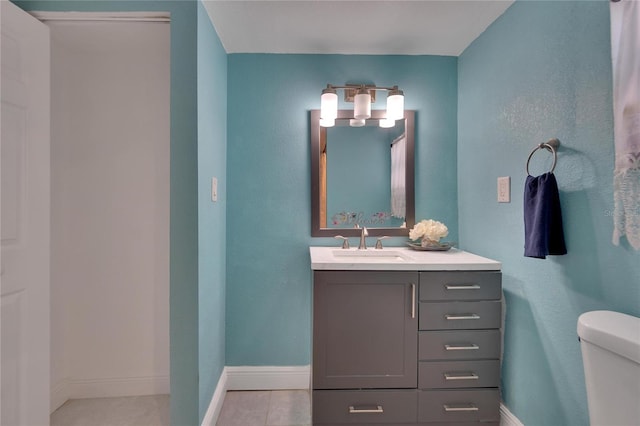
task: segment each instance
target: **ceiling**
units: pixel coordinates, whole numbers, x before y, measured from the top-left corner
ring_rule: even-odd
[[[286,53],[309,54],[371,54],[436,55],[457,56],[512,4],[514,0],[434,0],[410,1],[400,0],[378,1],[293,0],[283,1],[208,0],[203,2],[209,14],[220,39],[227,53]]]

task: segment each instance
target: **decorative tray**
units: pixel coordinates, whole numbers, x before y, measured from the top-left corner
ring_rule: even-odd
[[[438,243],[438,245],[429,245],[424,247],[419,243],[414,243],[408,242],[407,245],[411,248],[418,251],[447,251],[454,247],[455,243],[449,242]]]

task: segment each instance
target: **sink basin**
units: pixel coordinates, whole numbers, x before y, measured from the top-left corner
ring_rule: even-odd
[[[341,258],[345,261],[372,262],[382,261],[387,262],[405,262],[411,260],[406,254],[398,250],[376,249],[359,250],[349,249],[337,249],[332,252],[333,256],[337,258]]]

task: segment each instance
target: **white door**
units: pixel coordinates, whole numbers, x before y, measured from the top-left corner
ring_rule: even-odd
[[[21,425],[32,426],[49,424],[50,375],[49,338],[49,276],[50,148],[49,144],[50,132],[50,56],[48,27],[7,1],[0,1],[1,23],[1,108],[0,113],[1,201],[1,275],[0,279],[1,301],[0,313],[1,331],[1,374],[0,425],[5,426]]]

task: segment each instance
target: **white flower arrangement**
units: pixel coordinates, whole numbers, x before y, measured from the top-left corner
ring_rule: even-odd
[[[409,233],[409,238],[412,240],[422,239],[422,245],[433,243],[439,243],[440,239],[448,235],[448,228],[441,222],[430,219],[426,220],[423,220],[415,224]]]

